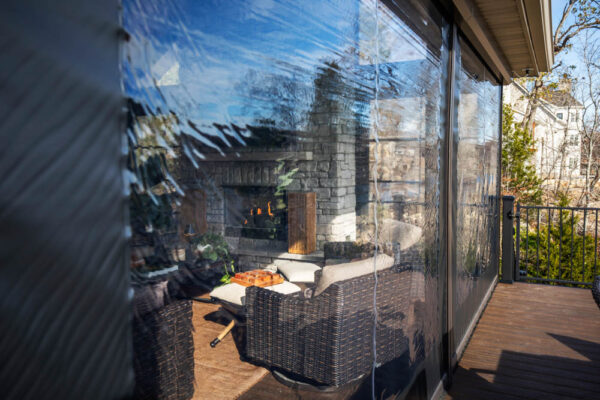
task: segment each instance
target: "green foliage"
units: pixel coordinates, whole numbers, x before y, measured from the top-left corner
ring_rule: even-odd
[[[531,162],[536,150],[535,145],[535,140],[528,130],[517,125],[514,120],[514,113],[510,106],[506,104],[503,105],[502,146],[502,183],[504,194],[510,194],[515,196],[517,202],[529,204],[540,204],[542,195],[541,182],[540,178],[537,176],[534,164]]]
[[[284,161],[280,161],[276,168],[276,173],[280,174],[278,178],[278,184],[276,188],[275,196],[283,196],[285,190],[287,186],[288,186],[292,183],[294,179],[294,175],[298,172],[299,168],[294,168],[284,173],[284,169],[285,163]]]
[[[232,259],[229,263],[229,268],[227,262],[224,263],[224,267],[225,273],[220,279],[221,284],[223,285],[228,284],[231,282],[231,278],[235,275],[235,269],[234,262]]]
[[[527,270],[527,276],[585,282],[592,282],[594,275],[594,262],[595,242],[593,233],[582,235],[576,231],[581,218],[574,214],[572,220],[570,210],[562,210],[557,218],[558,210],[554,210],[550,225],[544,220],[545,214],[541,215],[539,235],[535,226],[530,225],[528,235],[526,228],[521,228],[520,237],[520,270]],[[564,196],[561,201],[562,206],[567,205]],[[539,245],[539,264],[538,261],[538,243]],[[583,256],[585,246],[585,263]]]
[[[229,247],[223,236],[213,233],[206,233],[193,239],[192,244],[199,251],[201,259],[206,260],[210,262],[214,262],[218,260],[230,261],[230,256]]]

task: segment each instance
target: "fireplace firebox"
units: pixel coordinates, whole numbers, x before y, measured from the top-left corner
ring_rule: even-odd
[[[267,239],[281,241],[287,241],[287,201],[285,192],[277,190],[277,187],[253,187],[240,186],[236,187],[224,187],[225,205],[225,236],[258,239]]]

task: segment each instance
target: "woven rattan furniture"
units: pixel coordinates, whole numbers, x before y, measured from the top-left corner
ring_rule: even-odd
[[[134,286],[133,339],[135,381],[134,399],[151,399],[180,400],[192,398],[194,390],[194,349],[192,333],[192,304],[191,300],[176,299],[169,295],[167,288],[167,281]]]
[[[248,359],[327,386],[341,386],[370,372],[373,359],[372,343],[374,275],[368,274],[332,284],[320,294],[311,298],[284,295],[256,287],[246,289],[246,351]],[[377,363],[383,364],[400,356],[408,350],[407,320],[406,316],[411,299],[419,291],[412,286],[423,283],[423,279],[414,279],[418,275],[422,276],[423,272],[395,266],[378,273],[377,297],[378,301],[377,348]],[[315,282],[320,278],[321,271],[317,271]]]

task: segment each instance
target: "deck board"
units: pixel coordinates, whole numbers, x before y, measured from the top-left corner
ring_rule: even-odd
[[[453,382],[446,399],[600,399],[600,310],[593,301],[590,290],[524,283],[498,285],[475,330],[455,373]]]

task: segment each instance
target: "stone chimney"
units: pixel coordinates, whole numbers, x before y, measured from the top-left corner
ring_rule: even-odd
[[[571,94],[572,90],[572,83],[571,79],[567,78],[562,78],[559,82],[556,90],[559,91],[569,94]]]

